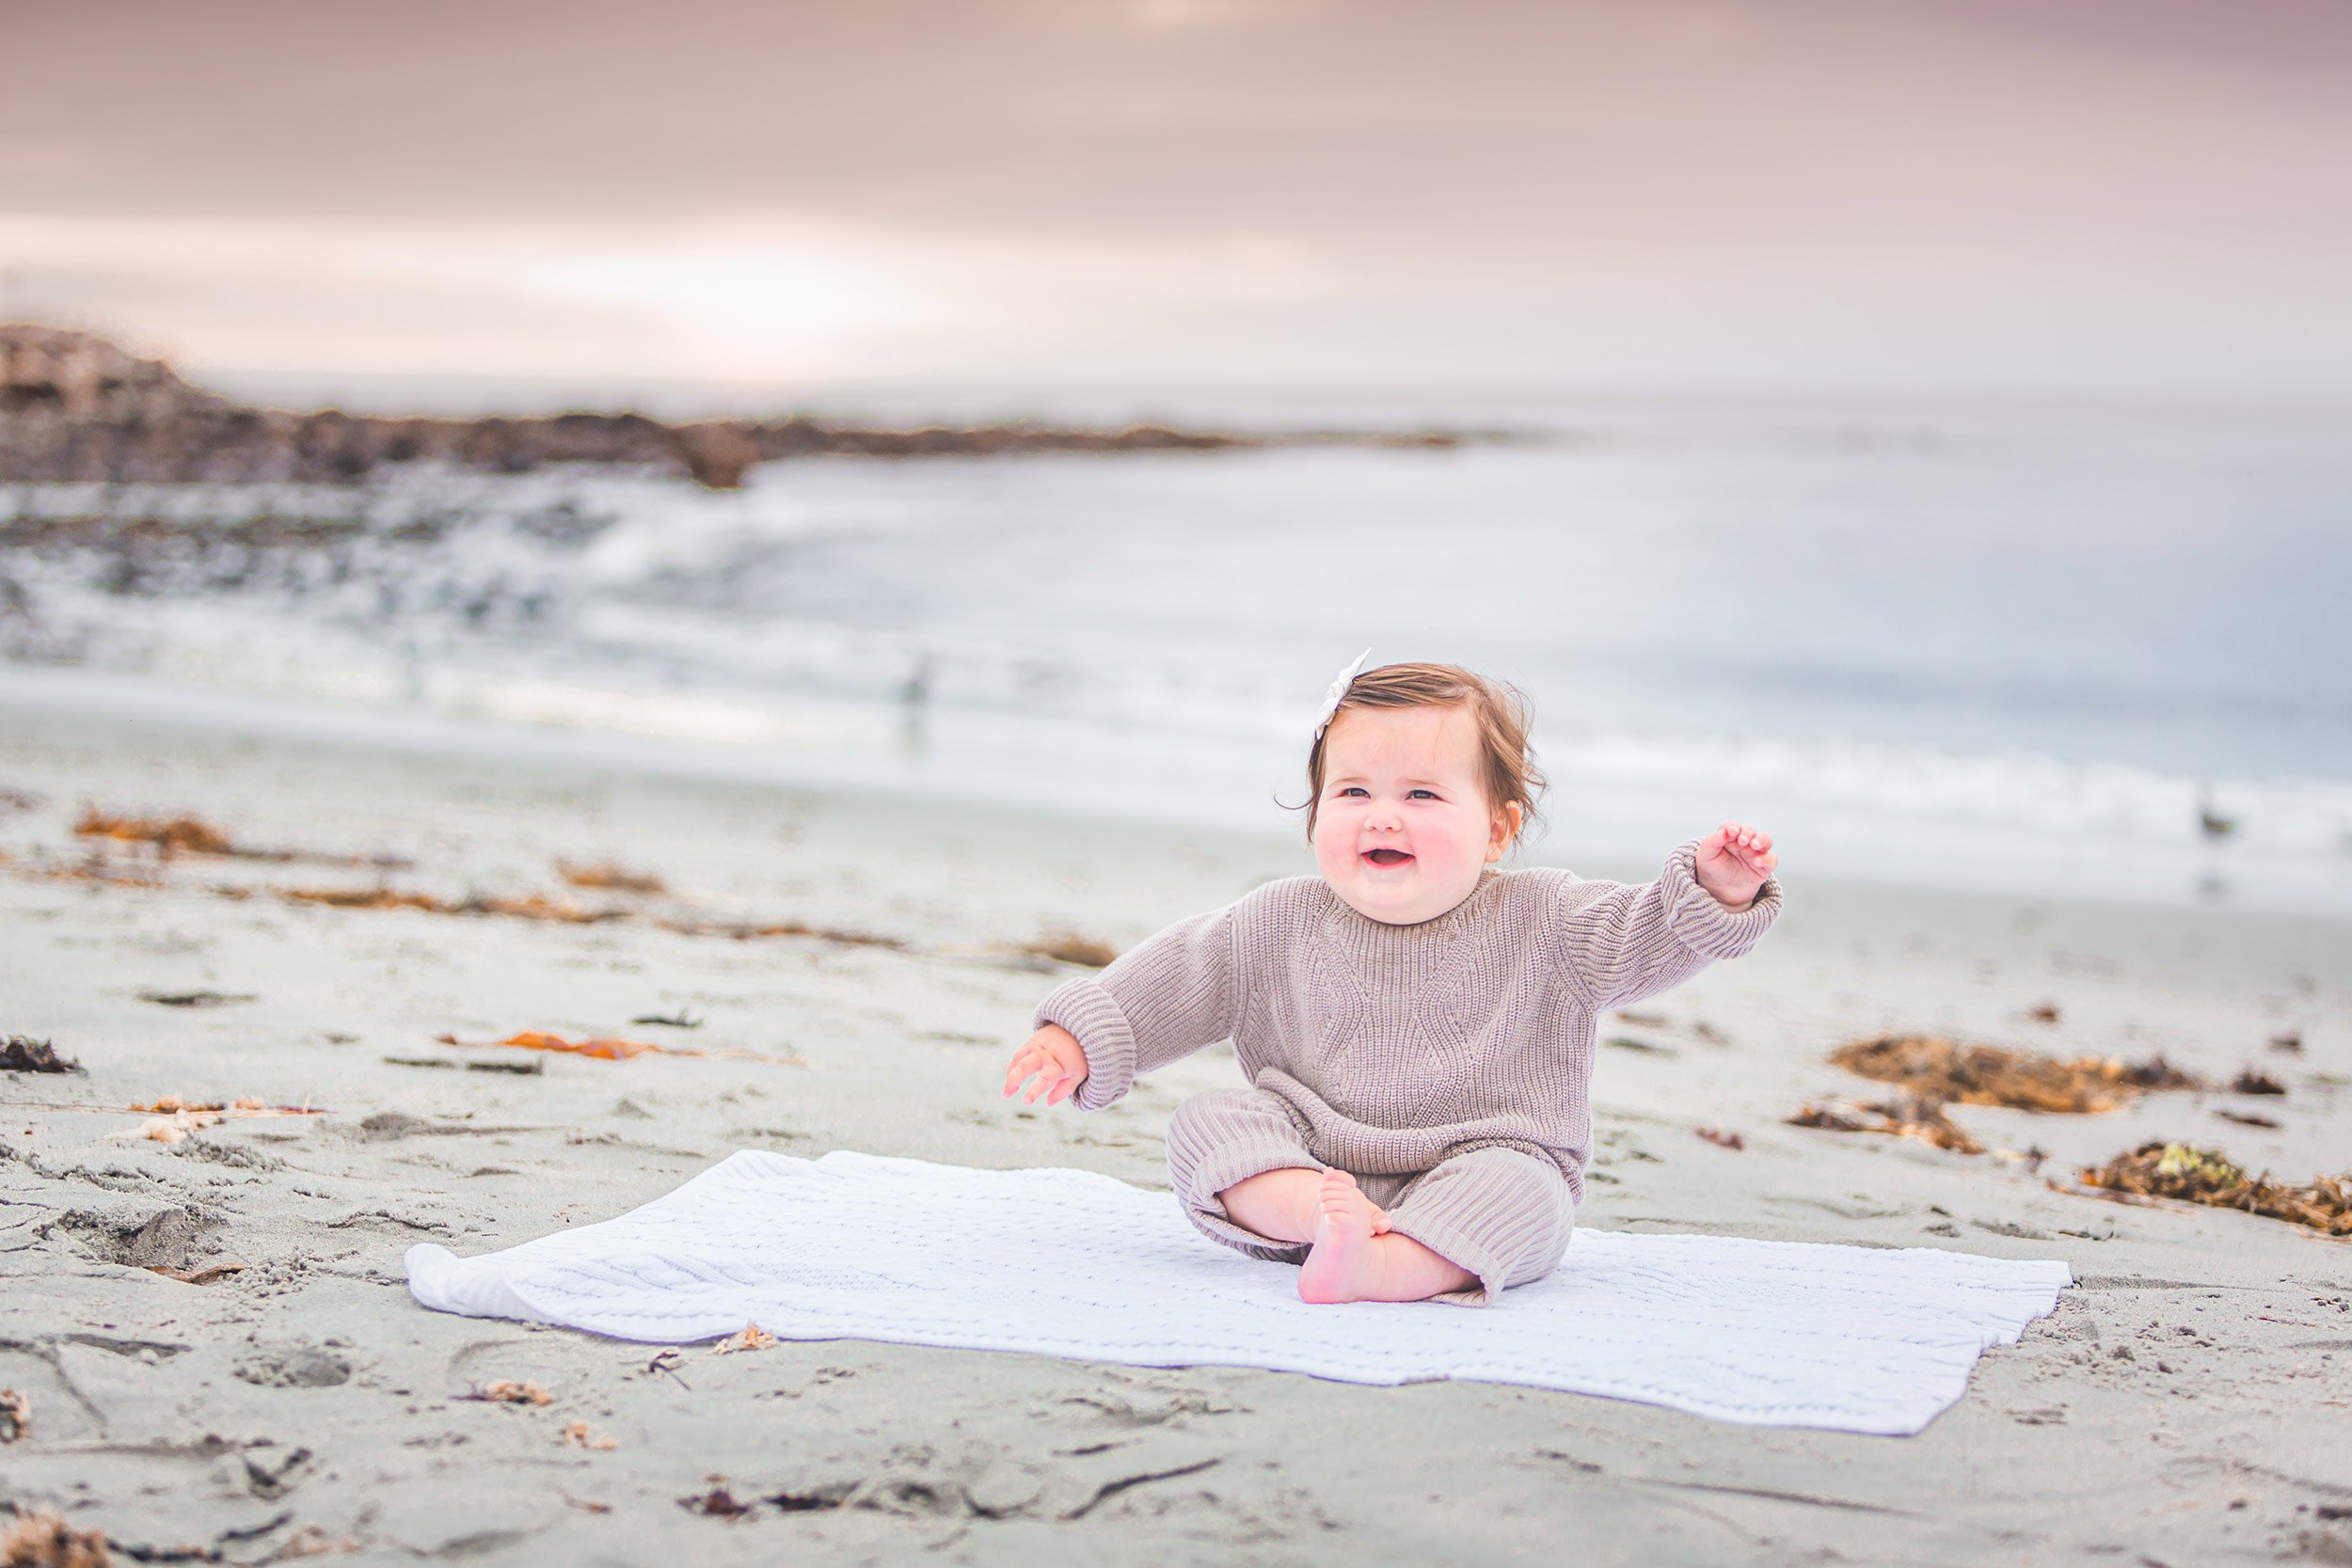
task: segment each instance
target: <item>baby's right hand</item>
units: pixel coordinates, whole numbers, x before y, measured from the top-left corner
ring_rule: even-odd
[[[1047,1024],[1037,1032],[1014,1055],[1009,1069],[1003,1095],[1009,1098],[1017,1093],[1024,1082],[1033,1077],[1037,1080],[1025,1098],[1025,1103],[1034,1103],[1042,1093],[1049,1104],[1058,1103],[1076,1091],[1089,1074],[1085,1053],[1076,1037],[1058,1025]]]

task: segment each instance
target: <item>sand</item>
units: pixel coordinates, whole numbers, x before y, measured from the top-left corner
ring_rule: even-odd
[[[998,1084],[1035,999],[1072,969],[1016,947],[1068,932],[1119,945],[1306,863],[1281,829],[1262,837],[323,743],[0,707],[0,1033],[52,1037],[87,1074],[0,1076],[0,1386],[29,1396],[29,1433],[0,1448],[0,1504],[58,1511],[129,1550],[193,1546],[242,1563],[339,1551],[363,1560],[828,1562],[2352,1562],[2352,1245],[2232,1212],[2118,1206],[2045,1184],[2153,1136],[2189,1139],[2297,1180],[2345,1165],[2352,1120],[2352,927],[2291,918],[1817,885],[1790,845],[1790,913],[1758,952],[1612,1024],[1597,1084],[1598,1153],[1583,1225],[2063,1258],[2081,1280],[2018,1346],[1987,1354],[1963,1402],[1909,1440],[1740,1428],[1636,1404],[1469,1382],[1379,1388],[1232,1369],[1156,1370],[838,1340],[711,1356],[424,1312],[405,1291],[399,1259],[420,1238],[471,1254],[619,1212],[741,1147],[811,1155],[841,1148],[996,1167],[1067,1164],[1165,1187],[1159,1132],[1184,1094],[1239,1080],[1230,1053],[1201,1053],[1097,1116],[1005,1102]],[[1875,1091],[1822,1060],[1849,1038],[1926,1031],[2074,1055],[2164,1055],[2217,1080],[2251,1065],[2281,1080],[2284,1097],[2159,1094],[2099,1117],[1953,1108],[1989,1155],[1782,1124],[1804,1101]],[[110,855],[159,885],[55,878],[83,807],[203,817],[241,844],[315,856],[288,862]],[[377,881],[451,900],[531,894],[629,914],[592,925],[292,904],[269,890]],[[165,1097],[320,1108],[147,1141],[128,1105]],[[713,1053],[613,1060],[445,1046],[528,1030],[644,1039]],[[898,942],[681,934],[662,921],[800,925]],[[566,888],[558,860],[659,875],[667,895]],[[547,1404],[466,1399],[498,1379],[537,1384]],[[717,1489],[753,1510],[729,1519],[682,1506]],[[328,862],[373,855],[414,862],[396,872]],[[682,1011],[699,1029],[630,1022]]]

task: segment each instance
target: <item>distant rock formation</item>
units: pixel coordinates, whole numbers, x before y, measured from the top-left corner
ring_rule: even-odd
[[[823,454],[890,458],[1029,453],[1210,451],[1307,442],[1451,447],[1472,437],[1443,432],[1266,436],[1138,426],[1111,431],[1018,423],[902,430],[862,428],[797,418],[775,420],[716,420],[672,425],[634,413],[467,420],[365,415],[328,409],[307,413],[247,407],[195,387],[160,361],[139,359],[103,337],[33,324],[0,324],[0,482],[359,482],[382,467],[424,460],[493,472],[520,472],[558,464],[628,465],[680,473],[711,489],[735,489],[756,463]]]

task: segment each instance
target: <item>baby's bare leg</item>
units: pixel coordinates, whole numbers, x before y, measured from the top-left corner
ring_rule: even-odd
[[[1261,1172],[1216,1194],[1229,1217],[1236,1224],[1278,1243],[1299,1243],[1311,1241],[1320,1212],[1320,1193],[1324,1172],[1316,1168],[1288,1167]]]

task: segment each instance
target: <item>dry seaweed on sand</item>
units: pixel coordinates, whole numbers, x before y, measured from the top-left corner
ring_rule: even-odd
[[[678,1505],[690,1512],[707,1516],[732,1520],[748,1515],[754,1511],[751,1507],[736,1499],[724,1485],[713,1485],[708,1492],[679,1498]]]
[[[466,1394],[453,1396],[457,1400],[469,1402],[523,1404],[544,1406],[551,1402],[553,1396],[540,1386],[525,1381],[501,1379],[472,1386]]]
[[[1694,1130],[1697,1136],[1710,1143],[1733,1151],[1742,1151],[1746,1148],[1744,1138],[1738,1132],[1715,1127],[1701,1126]]]
[[[179,1282],[195,1285],[206,1285],[246,1270],[250,1266],[241,1259],[219,1259],[197,1267],[180,1268],[148,1264],[149,1271]]]
[[[137,999],[151,1004],[178,1008],[204,1008],[229,1006],[258,1001],[259,997],[252,993],[226,993],[206,990],[181,992],[143,991],[137,993]]]
[[[754,1324],[746,1324],[743,1329],[721,1341],[711,1348],[710,1354],[718,1355],[770,1349],[777,1342],[776,1338]]]
[[[2253,1177],[2217,1151],[2156,1139],[2079,1174],[2082,1184],[2104,1195],[2169,1199],[2241,1211],[2304,1226],[2331,1237],[2352,1237],[2352,1177],[2319,1177],[2302,1186],[2275,1181],[2266,1173]]]
[[[2284,1096],[2287,1092],[2285,1085],[2267,1075],[2249,1068],[2241,1071],[2228,1085],[2231,1092],[2249,1096]]]
[[[800,1056],[780,1056],[736,1049],[709,1051],[613,1037],[594,1037],[576,1041],[540,1031],[522,1031],[500,1040],[484,1042],[461,1040],[453,1035],[437,1036],[437,1042],[463,1049],[484,1049],[506,1047],[576,1054],[596,1059],[620,1061],[649,1053],[679,1056],[758,1061],[777,1065],[808,1066]]]
[[[26,1511],[19,1512],[14,1522],[0,1537],[0,1563],[9,1568],[109,1568],[113,1562],[107,1536],[102,1531],[77,1529],[57,1513]]]
[[[317,1106],[271,1105],[256,1097],[241,1097],[230,1102],[191,1101],[179,1096],[164,1096],[150,1103],[134,1103],[126,1109],[150,1117],[136,1129],[109,1136],[177,1144],[190,1132],[234,1119],[308,1116],[326,1114]]]
[[[656,874],[632,871],[613,863],[578,863],[559,859],[555,863],[558,873],[568,885],[579,888],[614,891],[649,895],[664,895],[669,891],[665,880]]]
[[[72,831],[77,836],[150,845],[165,855],[184,854],[235,858],[243,853],[223,831],[200,819],[186,816],[149,818],[111,815],[93,805],[85,807]]]
[[[2067,1061],[1999,1047],[1963,1044],[1936,1036],[1895,1036],[1852,1042],[1830,1053],[1829,1062],[1865,1078],[1899,1085],[1925,1099],[2056,1113],[2083,1114],[2113,1110],[2150,1091],[2201,1087],[2199,1080],[2171,1067],[2160,1056],[2137,1064],[2087,1057]]]
[[[2240,1112],[2224,1107],[2217,1109],[2214,1114],[2218,1118],[2241,1125],[2262,1129],[2276,1130],[2282,1125],[2277,1119],[2264,1116]]]
[[[0,1389],[0,1443],[13,1442],[28,1435],[31,1426],[29,1395],[11,1389]]]
[[[567,901],[556,901],[537,894],[519,895],[474,895],[459,901],[443,900],[428,895],[400,892],[381,886],[368,889],[280,888],[274,890],[284,900],[342,909],[405,910],[446,915],[495,916],[567,925],[592,925],[628,918],[628,911],[621,909],[588,909]]]
[[[612,1450],[618,1448],[617,1440],[583,1420],[573,1420],[559,1433],[557,1440],[561,1446],[594,1450]]]
[[[1960,1154],[1981,1154],[1986,1148],[1947,1117],[1942,1101],[1916,1095],[1903,1095],[1890,1101],[1857,1104],[1809,1104],[1787,1119],[1788,1125],[1841,1132],[1876,1133],[1910,1138]]]
[[[1118,951],[1106,943],[1072,932],[1061,932],[1048,935],[1032,942],[1011,944],[1013,951],[1081,967],[1099,969],[1106,967],[1119,957]]]
[[[634,1017],[629,1021],[633,1025],[659,1026],[689,1030],[701,1028],[706,1020],[692,1017],[684,1007],[673,1014],[650,1014]]]
[[[681,920],[663,920],[657,922],[661,929],[687,936],[724,936],[739,942],[780,937],[806,937],[844,945],[873,946],[903,951],[910,945],[905,940],[850,928],[817,927],[802,921],[765,923],[734,923]]]
[[[546,1064],[544,1060],[505,1061],[501,1060],[463,1061],[436,1057],[384,1056],[380,1059],[388,1065],[441,1069],[460,1069],[476,1072],[504,1073],[517,1075],[544,1075]]]
[[[62,1073],[82,1073],[86,1070],[77,1062],[58,1055],[51,1040],[10,1035],[0,1046],[0,1070],[12,1072]]]

